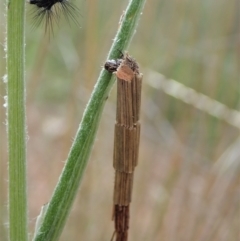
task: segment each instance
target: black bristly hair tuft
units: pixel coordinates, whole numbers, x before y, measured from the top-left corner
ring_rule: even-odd
[[[78,27],[79,25],[78,21],[77,19],[80,14],[80,12],[78,8],[72,3],[67,0],[29,0],[29,3],[36,6],[32,13],[33,15],[33,26],[37,27],[42,24],[46,25],[45,26],[45,31],[50,30],[50,32],[53,32],[53,25],[54,21],[57,25],[59,22],[61,13],[70,24],[70,18]]]

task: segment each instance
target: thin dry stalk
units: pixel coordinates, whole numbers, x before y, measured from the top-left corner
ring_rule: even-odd
[[[140,111],[141,96],[142,74],[139,74],[139,69],[136,61],[126,54],[122,59],[116,61],[112,60],[106,62],[105,67],[108,71],[116,73],[117,79],[117,102],[116,121],[115,128],[114,147],[113,164],[115,171],[114,200],[113,215],[113,219],[115,223],[115,229],[113,238],[117,241],[128,241],[129,217],[129,211],[132,193],[134,170],[138,162],[139,143],[140,135],[139,110]]]

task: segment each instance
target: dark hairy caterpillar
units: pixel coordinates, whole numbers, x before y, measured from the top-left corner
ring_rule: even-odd
[[[38,26],[44,23],[45,27],[45,31],[49,29],[52,33],[53,31],[53,24],[54,22],[58,24],[60,17],[61,13],[65,17],[68,22],[69,22],[70,18],[76,25],[79,25],[77,18],[79,14],[79,9],[72,3],[68,1],[70,0],[29,0],[29,3],[36,6],[32,13],[33,15],[33,24],[34,26]]]

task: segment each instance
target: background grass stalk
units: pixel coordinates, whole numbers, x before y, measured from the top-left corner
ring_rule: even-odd
[[[9,233],[10,241],[28,241],[27,222],[27,204],[26,181],[26,140],[25,109],[25,90],[24,67],[25,50],[24,35],[25,13],[25,1],[11,0],[7,6],[7,76],[8,79],[7,84],[7,120],[8,142],[9,174]]]
[[[103,108],[114,82],[111,78],[111,74],[104,70],[102,70],[99,77],[88,104],[85,110],[82,121],[77,132],[74,142],[72,146],[66,163],[58,183],[55,189],[47,210],[42,224],[39,229],[35,239],[35,241],[54,241],[58,239],[62,231],[77,191],[91,151],[98,126]],[[143,8],[145,0],[133,0],[130,1],[124,16],[109,53],[108,58],[116,58],[120,56],[119,50],[124,50],[129,43],[135,31],[136,25]]]

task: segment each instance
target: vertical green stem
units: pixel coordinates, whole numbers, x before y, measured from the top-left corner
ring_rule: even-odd
[[[10,241],[27,241],[28,237],[27,226],[27,206],[26,183],[26,140],[25,109],[25,91],[24,68],[25,50],[24,35],[25,13],[25,0],[10,0],[7,4],[7,41],[6,45],[7,69],[7,120],[8,142],[9,170],[9,233]]]
[[[68,158],[58,183],[54,191],[52,198],[44,215],[42,223],[34,239],[36,241],[57,241],[62,231],[71,207],[74,199],[78,190],[79,185],[89,157],[99,123],[103,108],[114,81],[111,81],[111,74],[104,70],[102,70],[84,113],[83,118],[68,156]],[[145,0],[131,0],[126,10],[122,21],[108,56],[108,59],[116,58],[120,56],[119,50],[124,51],[128,45],[135,31],[138,20],[144,6]]]

